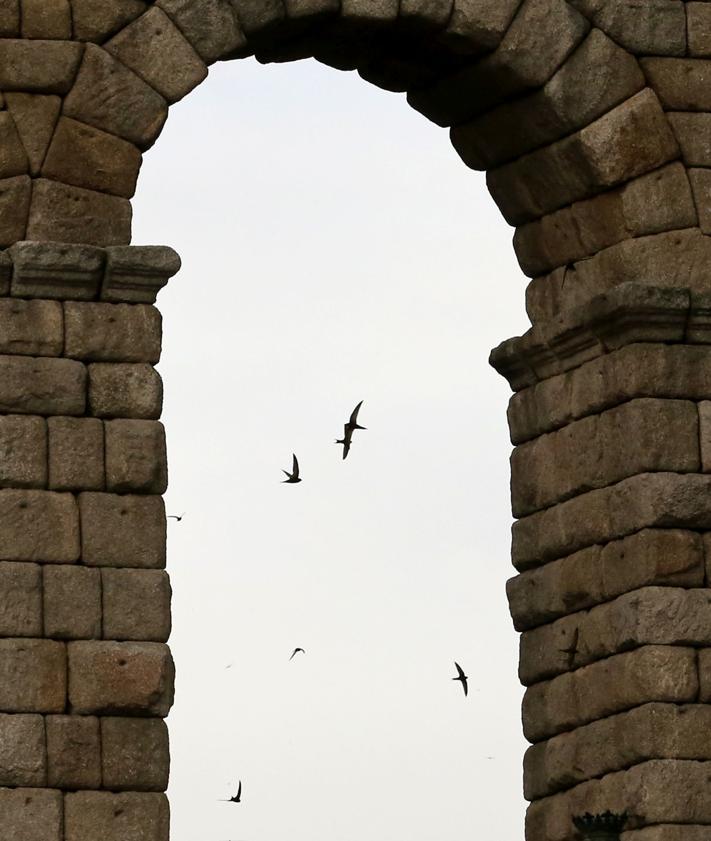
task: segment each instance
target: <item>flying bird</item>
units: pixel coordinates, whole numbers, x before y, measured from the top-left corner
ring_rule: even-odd
[[[305,649],[298,647],[296,648],[295,648],[292,654],[289,659],[290,661],[298,652],[305,653]]]
[[[357,429],[365,430],[366,428],[358,424],[357,419],[358,414],[363,401],[361,400],[355,407],[350,416],[349,421],[344,424],[344,431],[342,439],[336,439],[335,443],[343,445],[343,460],[347,457],[352,441],[353,432]]]
[[[220,802],[224,802],[241,803],[241,797],[242,785],[241,780],[239,782],[237,794],[232,797],[228,799],[220,799]]]
[[[455,661],[454,663],[458,673],[457,677],[452,678],[452,680],[459,681],[462,683],[463,689],[466,697],[468,693],[468,678],[463,671],[459,664]]]
[[[299,475],[299,466],[297,458],[293,453],[293,463],[292,472],[290,473],[285,470],[281,470],[288,477],[286,480],[282,480],[282,483],[297,483],[302,481]]]
[[[168,515],[168,518],[172,518],[176,519],[177,522],[180,522],[183,518],[185,514],[185,512],[184,512],[180,515]]]

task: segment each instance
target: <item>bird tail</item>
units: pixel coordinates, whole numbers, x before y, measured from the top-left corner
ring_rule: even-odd
[[[355,429],[366,430],[367,428],[356,423],[353,428]]]

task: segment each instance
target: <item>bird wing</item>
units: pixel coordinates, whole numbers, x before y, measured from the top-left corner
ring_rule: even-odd
[[[457,671],[458,673],[459,679],[464,680],[468,679],[459,664],[455,661],[454,663]]]
[[[238,795],[236,795],[238,802],[241,797],[242,787],[241,779],[239,782],[237,794]]]
[[[293,454],[293,476],[298,479],[299,473],[299,466],[297,458],[295,454]]]
[[[351,436],[347,435],[344,439],[343,444],[343,459],[345,459],[349,452],[351,444]]]
[[[358,413],[363,402],[362,399],[356,406],[350,415],[349,424],[357,424],[357,419]]]
[[[462,679],[462,683],[465,696],[465,698],[468,694],[468,686],[467,679],[468,678],[464,677]]]

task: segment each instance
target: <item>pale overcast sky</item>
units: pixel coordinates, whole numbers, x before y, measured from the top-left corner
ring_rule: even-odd
[[[511,233],[488,196],[482,175],[465,169],[442,131],[408,108],[404,99],[312,61],[264,67],[251,60],[213,66],[208,81],[173,109],[162,137],[145,160],[135,207],[134,243],[171,244],[183,257],[183,270],[158,297],[164,320],[163,374],[170,471],[168,511],[186,516],[169,524],[169,566],[174,590],[172,650],[177,664],[176,703],[169,719],[172,751],[172,841],[448,841],[523,837],[521,690],[516,677],[517,639],[509,619],[504,588],[510,569],[509,445],[505,417],[509,387],[486,363],[491,346],[526,329],[523,279],[511,249]],[[346,462],[334,442],[355,403],[362,399],[361,424]],[[293,452],[300,458],[303,481],[297,486],[280,484]],[[455,658],[470,676],[469,697],[452,680]],[[218,803],[232,793],[243,780],[243,804]],[[289,662],[296,645],[307,650]]]

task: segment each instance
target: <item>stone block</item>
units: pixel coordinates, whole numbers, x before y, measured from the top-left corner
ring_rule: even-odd
[[[131,222],[132,214],[130,202],[126,199],[45,179],[34,179],[26,239],[32,240],[46,240],[102,246],[127,244],[131,237]]]
[[[243,30],[249,37],[249,43],[259,42],[269,37],[284,19],[286,14],[285,5],[281,0],[232,0],[236,10],[238,19]],[[350,18],[350,0],[344,0],[343,17]],[[359,0],[355,0],[356,5],[360,5]]]
[[[704,234],[711,234],[711,169],[689,169],[688,172],[699,217],[699,227]]]
[[[44,639],[29,639],[8,638],[0,640],[0,712],[50,713],[63,712],[67,694],[66,671],[66,655],[64,643]]]
[[[698,701],[702,703],[711,703],[711,648],[702,648],[698,650],[698,665],[699,687]],[[708,542],[706,541],[708,548]]]
[[[131,792],[120,793],[81,791],[65,795],[65,830],[64,841],[143,841],[169,841],[169,805],[165,795],[157,793]]]
[[[67,93],[72,86],[82,54],[82,45],[68,40],[45,40],[1,39],[0,44],[0,89],[4,92],[19,91],[25,93],[57,94],[62,95]]]
[[[52,565],[43,568],[44,636],[62,639],[100,639],[102,635],[102,606],[101,575],[99,570],[76,565]]]
[[[160,0],[157,4],[175,24],[205,63],[210,64],[218,60],[228,58],[240,53],[246,49],[247,41],[238,21],[233,4],[227,0],[204,0],[198,3],[188,0]]]
[[[621,841],[711,841],[711,826],[680,824],[660,824],[628,832],[624,832],[621,836]]]
[[[711,78],[711,61],[702,59],[686,58],[642,58],[641,64],[650,85],[655,91],[665,109],[671,111],[711,111],[711,90],[708,85]]]
[[[160,357],[162,332],[162,321],[159,311],[148,305],[113,304],[105,303],[79,303],[67,302],[65,306],[65,356],[90,361],[115,362],[144,362],[157,363]]]
[[[103,780],[103,787],[111,790],[154,791],[162,792],[167,789],[170,761],[169,752],[168,729],[163,719],[151,719],[112,717],[103,717],[101,721]]]
[[[21,0],[22,13],[21,17],[22,27],[22,37],[28,39],[69,40],[72,36],[72,21],[69,0]]]
[[[27,175],[0,180],[0,247],[7,247],[17,241],[25,238],[31,196],[32,180]]]
[[[0,493],[0,560],[36,561],[64,563],[72,563],[79,558],[79,520],[76,502],[71,494],[63,494],[47,491],[3,489]]]
[[[698,167],[711,167],[711,114],[700,112],[670,112],[666,114],[682,152],[682,159],[687,166]]]
[[[41,567],[35,564],[8,562],[0,562],[0,637],[42,637],[42,592]]]
[[[49,488],[59,491],[103,490],[105,483],[104,448],[104,431],[102,422],[94,418],[50,417],[47,422],[49,443]]]
[[[164,98],[137,75],[100,47],[87,45],[75,84],[64,102],[63,114],[129,141],[144,150],[150,147],[159,135],[167,116],[168,107]]]
[[[62,99],[55,95],[28,94],[16,92],[5,94],[7,107],[14,120],[16,128],[28,157],[30,172],[34,176],[38,175],[47,150],[61,109]]]
[[[170,103],[177,102],[207,77],[207,68],[191,45],[161,8],[155,6],[131,23],[104,45],[107,51],[147,82]]]
[[[0,486],[8,488],[44,488],[47,484],[47,432],[44,418],[25,415],[2,415],[0,419]]]
[[[30,788],[0,789],[0,812],[3,832],[13,841],[64,841],[62,830],[63,805],[61,792],[47,789]]]
[[[120,30],[135,18],[143,14],[147,7],[143,0],[114,0],[110,4],[100,0],[72,0],[72,7],[74,34],[75,40],[101,43]]]
[[[66,715],[50,715],[45,718],[47,746],[48,786],[61,789],[95,789],[101,787],[101,751],[99,719],[92,716]]]
[[[126,419],[105,420],[106,478],[107,490],[120,493],[130,492],[159,494],[164,493],[167,487],[167,463],[164,427],[159,421]]]
[[[518,575],[507,582],[509,605],[515,628],[524,631],[574,612],[586,609],[641,587],[651,586],[704,587],[704,549],[701,536],[693,531],[657,529],[644,529],[621,540],[613,541],[603,547],[591,546],[572,555]]]
[[[0,785],[12,787],[21,786],[46,786],[47,772],[45,757],[45,743],[44,722],[42,716],[34,714],[27,715],[17,714],[0,714]]]
[[[438,36],[438,40],[448,46],[455,52],[465,54],[477,54],[495,49],[503,38],[521,4],[521,0],[485,0],[485,2],[471,2],[471,0],[454,0],[450,18],[444,31]]]
[[[103,249],[87,245],[23,241],[15,244],[7,251],[13,262],[12,295],[23,298],[96,299],[104,270],[105,255]]]
[[[0,8],[0,37],[5,38],[15,38],[20,36],[20,4],[19,0],[7,0]]]
[[[163,390],[161,377],[149,363],[124,364],[120,363],[93,363],[88,366],[89,378],[89,411],[96,416],[106,418],[127,418],[158,419],[162,410]]]
[[[132,143],[67,117],[60,117],[42,168],[42,176],[83,188],[129,198],[133,197],[142,160],[141,152]]]
[[[12,117],[8,111],[0,111],[0,178],[4,179],[26,173],[29,168],[29,162]]]
[[[63,314],[61,305],[54,301],[26,300],[0,298],[0,354],[56,357],[61,355],[63,347]]]
[[[695,57],[711,57],[711,9],[706,2],[687,2],[686,6],[688,43],[688,55]]]
[[[165,642],[169,638],[171,627],[171,616],[170,609],[171,589],[168,574],[161,570],[119,569],[101,569],[103,600],[103,635],[105,639]]]
[[[161,246],[114,246],[106,249],[107,257],[107,266],[100,299],[107,301],[138,303],[154,303],[159,290],[165,286],[170,278],[177,273],[181,265],[180,257],[172,248]]]
[[[694,649],[675,646],[647,646],[630,652],[625,652],[530,687],[525,692],[522,706],[524,734],[530,742],[537,742],[562,732],[649,702],[678,703],[696,703],[699,684],[696,668],[696,653]]]
[[[174,666],[168,646],[151,642],[116,642],[82,641],[68,643],[68,687],[71,712],[76,714],[129,715],[166,717],[173,701]]]
[[[0,293],[3,297],[9,294],[10,286],[10,280],[12,272],[12,263],[6,251],[0,251]]]
[[[82,559],[86,565],[137,568],[164,568],[165,562],[166,521],[163,501],[160,496],[83,493],[78,497],[81,515]]]
[[[72,360],[11,356],[0,356],[0,412],[49,415],[54,414],[82,415],[85,407],[86,377],[86,368],[80,363]]]

